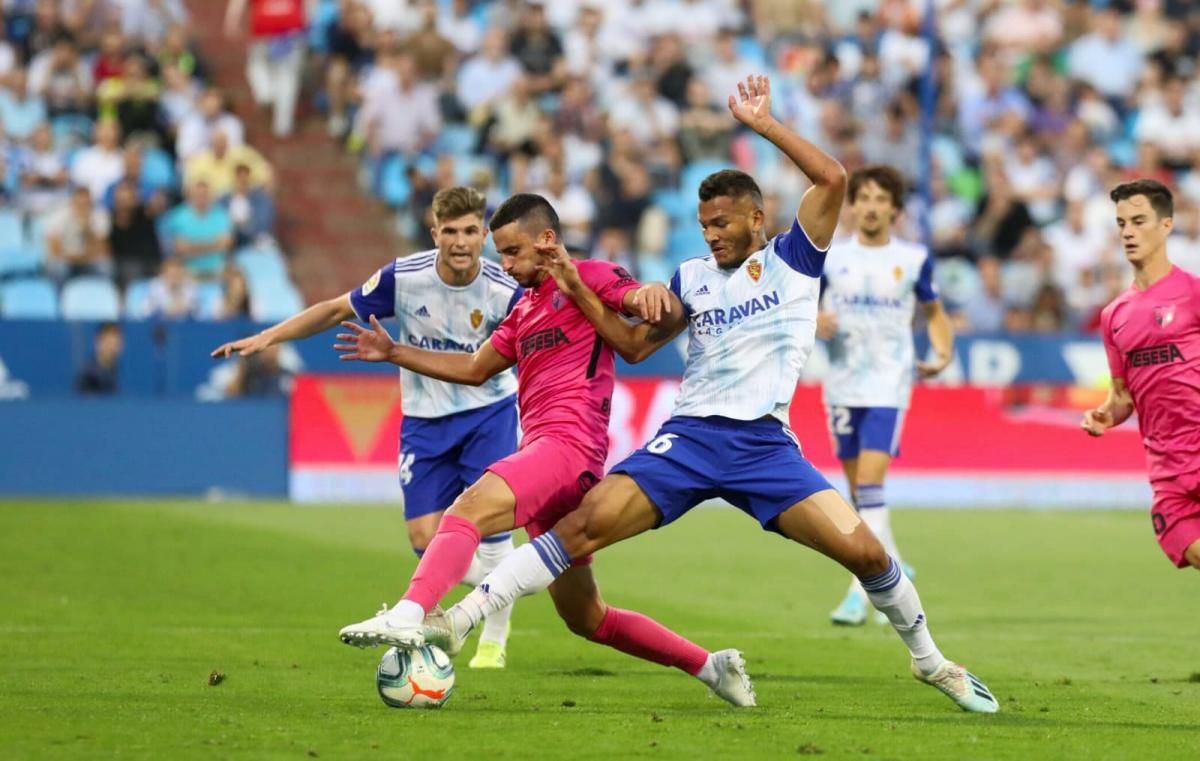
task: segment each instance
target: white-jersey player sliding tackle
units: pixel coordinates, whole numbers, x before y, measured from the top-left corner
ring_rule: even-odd
[[[710,175],[700,186],[699,221],[712,254],[684,262],[673,276],[671,308],[659,323],[631,325],[605,306],[581,279],[563,248],[544,248],[547,269],[609,343],[631,361],[641,360],[686,329],[689,333],[686,367],[673,415],[646,446],[615,466],[584,498],[580,508],[559,520],[553,529],[514,551],[457,606],[426,618],[425,638],[454,653],[467,632],[492,610],[511,604],[518,596],[545,589],[578,558],[651,529],[665,527],[701,502],[721,497],[754,518],[765,529],[826,554],[859,578],[873,606],[884,612],[910,652],[914,677],[939,689],[966,711],[995,712],[999,704],[985,685],[963,667],[945,658],[934,643],[916,588],[857,513],[806,460],[787,424],[790,405],[802,368],[814,344],[820,280],[846,187],[846,175],[839,163],[771,117],[769,85],[765,77],[750,77],[728,101],[733,115],[783,152],[814,184],[804,196],[790,231],[766,240],[761,192],[751,176],[730,169]]]
[[[827,417],[837,456],[843,467],[853,501],[861,517],[911,579],[913,570],[902,561],[890,524],[884,481],[891,459],[897,455],[904,418],[910,400],[914,369],[924,377],[931,377],[946,367],[953,353],[953,327],[942,306],[933,283],[933,259],[925,247],[893,236],[892,225],[903,208],[905,183],[894,168],[875,164],[855,171],[849,179],[848,195],[855,226],[853,237],[832,243],[826,262],[823,306],[817,320],[817,336],[829,341],[830,366],[823,382]],[[852,577],[848,594],[830,616],[835,625],[860,625],[866,622],[868,601],[859,579]],[[934,358],[931,362],[914,362],[912,323],[917,301],[922,304]],[[877,610],[877,622],[887,623],[886,615]]]
[[[437,351],[471,353],[489,337],[524,291],[497,264],[480,258],[487,234],[485,197],[467,186],[440,190],[433,199],[435,226],[431,232],[438,248],[390,261],[354,291],[320,303],[258,334],[220,346],[211,356],[252,355],[270,346],[315,335],[348,320],[394,317],[401,342]],[[401,369],[402,407],[400,474],[410,543],[420,557],[435,534],[445,509],[491,465],[517,449],[516,378],[511,371],[503,371],[478,387],[447,383]],[[504,668],[511,611],[508,607],[488,616],[476,653],[469,665],[474,668]],[[474,585],[513,549],[511,531],[483,538],[464,581]]]

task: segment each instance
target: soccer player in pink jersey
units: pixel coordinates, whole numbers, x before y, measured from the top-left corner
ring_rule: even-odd
[[[1101,328],[1113,382],[1106,402],[1085,413],[1081,426],[1089,435],[1098,436],[1128,419],[1135,411],[1146,450],[1149,476],[1153,490],[1152,525],[1162,550],[1177,567],[1200,568],[1200,308],[1200,279],[1171,264],[1165,247],[1173,225],[1173,198],[1169,189],[1157,181],[1144,179],[1118,185],[1109,195],[1116,204],[1116,217],[1125,253],[1134,270],[1134,283],[1102,311]]]
[[[526,290],[508,316],[474,354],[432,352],[394,342],[372,315],[371,330],[350,322],[342,324],[353,333],[338,334],[343,360],[389,361],[416,373],[455,383],[478,384],[518,363],[518,401],[523,436],[519,451],[492,464],[482,477],[460,495],[444,515],[400,602],[367,620],[344,627],[339,634],[344,643],[361,647],[386,644],[407,648],[423,644],[422,621],[450,589],[464,578],[481,536],[524,526],[531,539],[542,534],[579,505],[585,493],[601,479],[608,448],[607,432],[614,378],[614,353],[578,307],[546,272],[539,247],[553,246],[559,239],[559,220],[553,208],[541,195],[518,194],[501,204],[489,224],[503,269]],[[581,557],[548,587],[558,612],[572,632],[621,651],[696,676],[724,699],[737,706],[754,705],[755,699],[741,653],[733,649],[711,653],[640,614],[607,606],[600,596],[590,568],[591,557]],[[627,315],[656,321],[671,298],[663,285],[641,286],[627,271],[606,261],[579,261],[579,276],[607,307]]]

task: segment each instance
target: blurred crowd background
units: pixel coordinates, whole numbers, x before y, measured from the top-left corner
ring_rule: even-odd
[[[558,208],[568,244],[578,255],[618,261],[646,280],[667,280],[680,260],[707,252],[695,220],[695,190],[704,174],[731,165],[750,171],[764,188],[772,230],[784,230],[807,183],[769,145],[737,128],[724,103],[748,72],[770,75],[776,116],[854,169],[868,163],[893,163],[913,185],[898,232],[931,245],[944,298],[963,332],[1095,331],[1099,310],[1130,282],[1106,191],[1120,180],[1143,176],[1159,178],[1177,191],[1176,231],[1169,250],[1178,264],[1200,272],[1200,3],[1177,0],[934,0],[929,14],[924,0],[495,0],[268,0],[297,10],[286,24],[262,27],[262,0],[231,0],[226,21],[229,35],[250,26],[248,76],[255,100],[272,107],[271,129],[282,140],[294,131],[297,112],[320,115],[330,139],[360,160],[361,188],[393,212],[397,231],[413,250],[429,246],[431,195],[445,184],[473,184],[496,203],[512,192],[540,192]],[[187,8],[180,0],[3,0],[4,38],[0,43],[0,178],[0,316],[275,320],[303,306],[274,235],[276,194],[287,193],[209,78],[204,52],[189,35]]]

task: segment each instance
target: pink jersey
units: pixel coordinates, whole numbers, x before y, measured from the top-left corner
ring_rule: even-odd
[[[1133,286],[1104,309],[1101,319],[1101,328],[1112,376],[1124,380],[1132,395],[1146,449],[1149,475],[1152,483],[1200,472],[1200,279],[1175,266],[1168,275],[1145,290]]]
[[[609,415],[615,374],[614,353],[574,303],[560,291],[555,281],[549,277],[537,287],[528,289],[490,337],[491,345],[502,355],[517,362],[520,418],[523,434],[523,446],[541,436],[552,436],[576,448],[596,462],[603,463],[607,456]],[[582,279],[608,307],[622,312],[624,295],[640,285],[625,269],[608,262],[589,260],[576,263]]]

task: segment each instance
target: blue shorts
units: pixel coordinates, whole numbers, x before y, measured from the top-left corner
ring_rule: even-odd
[[[899,442],[902,429],[905,410],[892,407],[854,407],[834,406],[828,408],[828,419],[837,459],[843,460],[856,458],[863,449],[885,452],[894,457],[899,454]]]
[[[663,424],[654,439],[613,468],[611,473],[624,473],[633,479],[654,504],[660,513],[659,527],[669,524],[703,501],[721,497],[756,519],[765,528],[775,530],[775,518],[794,504],[819,491],[832,488],[827,480],[804,458],[794,434],[776,419],[741,421],[720,417],[673,417]]]
[[[459,494],[478,479],[489,466],[517,450],[517,409],[514,396],[488,406],[438,418],[405,417],[401,424],[400,453],[400,481],[405,501],[405,519],[410,520],[448,508]]]

